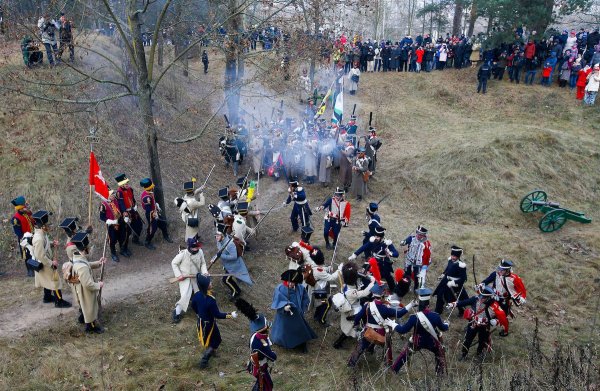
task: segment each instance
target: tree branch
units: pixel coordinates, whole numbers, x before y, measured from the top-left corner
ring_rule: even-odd
[[[65,99],[54,97],[43,96],[27,92],[22,91],[22,90],[4,86],[0,86],[0,89],[3,89],[36,99],[45,101],[61,103],[70,104],[81,104],[83,105],[96,104],[128,96],[132,96],[135,94],[129,93],[121,93],[113,95],[107,96],[103,98],[91,100],[79,100]]]
[[[162,9],[158,19],[155,26],[154,35],[154,39],[152,40],[152,44],[150,50],[149,56],[148,73],[148,80],[151,84],[153,77],[153,72],[154,60],[157,44],[159,40],[157,35],[160,34],[160,29],[165,16],[170,5],[172,0],[167,0]]]
[[[225,98],[217,110],[215,110],[212,116],[208,120],[204,127],[200,130],[198,134],[189,137],[184,139],[176,140],[170,139],[163,137],[158,137],[159,141],[167,142],[177,144],[186,143],[194,140],[200,138],[217,115],[221,110],[226,102]]]
[[[118,19],[112,10],[107,0],[102,0],[102,1],[114,22],[117,29],[128,51],[132,61],[137,65],[136,57],[133,49],[124,32],[120,23]]]

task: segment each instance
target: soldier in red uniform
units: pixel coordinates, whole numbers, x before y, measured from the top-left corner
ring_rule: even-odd
[[[19,196],[11,201],[15,209],[15,213],[12,218],[12,223],[14,232],[17,237],[17,241],[22,260],[24,261],[27,268],[27,277],[34,277],[34,271],[27,265],[26,260],[32,257],[24,246],[23,248],[20,243],[25,233],[33,233],[34,225],[31,212],[24,196]]]
[[[479,288],[490,285],[495,291],[499,301],[500,305],[507,315],[514,317],[511,310],[511,306],[513,302],[518,306],[525,304],[526,300],[526,289],[520,277],[516,274],[512,272],[513,263],[512,261],[502,259],[497,269],[497,271],[493,272],[481,283]]]
[[[332,247],[329,241],[330,237],[333,239],[333,249],[335,247],[342,225],[347,226],[349,222],[351,214],[351,206],[349,202],[344,199],[345,192],[342,188],[338,187],[333,196],[327,199],[328,200],[316,209],[319,211],[324,210],[328,210],[328,211],[324,218],[324,237],[327,249],[331,249]]]
[[[144,190],[141,195],[141,202],[146,214],[146,219],[148,224],[146,232],[145,247],[154,251],[155,247],[151,242],[157,229],[160,228],[163,235],[164,240],[169,243],[173,243],[168,233],[166,220],[160,218],[160,213],[161,209],[159,204],[155,200],[153,190],[155,186],[150,178],[145,178],[140,181],[140,185]]]
[[[114,262],[119,262],[119,258],[116,252],[116,244],[119,243],[120,249],[120,254],[127,257],[129,256],[124,243],[127,234],[123,232],[125,229],[125,225],[119,222],[122,222],[122,218],[116,198],[116,193],[112,190],[110,190],[108,200],[102,201],[99,209],[100,213],[100,219],[106,223],[108,234],[109,245],[111,253],[111,257]]]
[[[129,180],[125,174],[120,174],[115,177],[119,187],[116,192],[116,197],[121,215],[121,218],[119,222],[120,226],[123,228],[122,233],[125,237],[123,244],[126,254],[128,255],[122,254],[126,256],[131,256],[131,253],[128,248],[129,238],[133,232],[132,242],[135,244],[141,245],[140,239],[142,231],[143,222],[138,212],[133,190],[129,184]]]

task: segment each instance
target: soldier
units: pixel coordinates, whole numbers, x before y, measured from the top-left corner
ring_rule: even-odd
[[[62,268],[64,280],[67,282],[71,289],[73,297],[77,298],[77,294],[75,284],[69,280],[69,276],[72,272],[74,254],[78,251],[76,246],[72,239],[79,229],[80,230],[77,224],[78,219],[75,217],[69,217],[64,219],[58,227],[63,228],[67,237],[67,241],[65,247],[65,251],[67,255],[68,261],[63,264]],[[78,323],[85,324],[81,307],[81,305],[77,299],[79,310]],[[87,230],[88,234],[92,232],[91,225]],[[65,270],[67,273],[65,276]]]
[[[222,136],[220,140],[220,148],[222,156],[224,156],[226,164],[226,167],[229,167],[230,163],[232,164],[234,176],[238,176],[238,168],[242,157],[241,152],[238,147],[237,141],[229,124],[226,130],[226,136]]]
[[[351,212],[351,206],[349,202],[344,199],[344,190],[339,187],[337,187],[332,197],[329,197],[322,205],[317,208],[318,211],[324,210],[328,210],[324,217],[324,237],[326,245],[326,249],[331,249],[332,247],[329,241],[330,237],[333,239],[333,249],[335,247],[342,225],[347,226],[350,220]]]
[[[120,249],[120,254],[128,258],[131,254],[128,250],[125,244],[126,235],[124,226],[119,225],[119,221],[124,222],[121,215],[116,199],[116,195],[113,190],[109,190],[109,196],[108,200],[102,201],[99,209],[100,213],[100,220],[105,222],[108,233],[108,239],[112,261],[119,262],[119,258],[116,252],[116,244],[119,243]]]
[[[146,219],[148,224],[146,234],[145,247],[151,250],[155,250],[155,246],[151,242],[157,229],[160,228],[163,235],[164,240],[169,243],[173,243],[168,233],[166,220],[160,218],[160,213],[161,209],[159,204],[155,200],[153,190],[155,186],[150,178],[145,178],[140,181],[140,185],[144,190],[141,195],[141,202],[146,214]]]
[[[375,345],[385,345],[386,335],[385,321],[390,318],[401,318],[412,308],[413,304],[409,303],[406,307],[396,308],[389,307],[382,299],[383,293],[383,287],[375,283],[371,289],[373,300],[363,305],[360,311],[355,315],[353,325],[356,330],[361,322],[365,325],[362,332],[363,339],[360,339],[348,362],[349,367],[354,368],[365,350],[372,350]],[[387,346],[386,359],[390,365],[392,358],[391,346]]]
[[[25,263],[27,270],[27,277],[35,277],[34,271],[27,262],[32,256],[26,248],[21,246],[21,242],[23,239],[24,234],[33,232],[34,228],[34,223],[32,217],[32,212],[31,212],[24,196],[19,196],[14,199],[11,202],[15,209],[15,213],[12,218],[13,231],[17,237],[17,242],[21,258]]]
[[[339,152],[339,163],[340,171],[339,169],[340,181],[341,185],[343,186],[344,192],[348,191],[352,183],[352,160],[354,156],[355,152],[355,148],[353,144],[353,139],[350,137],[346,137],[344,145]]]
[[[198,290],[192,297],[191,306],[197,316],[197,333],[201,346],[206,349],[199,364],[200,369],[207,368],[209,360],[216,352],[222,341],[219,329],[217,323],[217,319],[237,319],[237,312],[225,313],[220,312],[212,290],[212,284],[209,276],[204,276],[199,273],[196,277]]]
[[[224,270],[226,275],[222,277],[222,281],[230,291],[232,300],[233,300],[240,296],[242,291],[236,281],[237,280],[241,281],[251,286],[253,283],[243,259],[237,250],[232,238],[227,235],[225,231],[225,226],[219,224],[215,236],[219,258],[222,261]]]
[[[377,162],[377,152],[380,148],[382,146],[382,142],[376,134],[376,129],[370,126],[369,130],[369,134],[366,138],[366,155],[369,160],[369,171],[371,172],[371,176],[375,174]]]
[[[293,232],[297,232],[300,227],[310,226],[310,217],[312,214],[304,188],[300,186],[298,180],[295,178],[291,178],[289,182],[288,196],[283,205],[285,206],[289,204],[293,201],[294,203],[290,218]],[[301,226],[299,225],[298,220],[300,219]]]
[[[354,158],[352,166],[353,179],[352,180],[352,191],[355,196],[357,201],[361,201],[367,192],[367,183],[369,179],[369,172],[368,168],[369,164],[369,160],[365,156],[365,148],[359,147],[357,151],[357,156]]]
[[[316,303],[314,316],[314,320],[324,327],[329,327],[330,325],[327,321],[327,317],[332,305],[330,294],[331,291],[330,282],[335,281],[340,278],[340,274],[343,267],[343,263],[339,264],[338,268],[335,272],[331,273],[331,267],[324,266],[325,259],[321,250],[317,247],[314,247],[310,252],[311,261],[315,264],[312,268],[313,276],[316,282],[314,288],[313,293]]]
[[[426,277],[426,272],[431,260],[431,244],[427,237],[428,231],[425,227],[419,225],[413,235],[408,236],[405,240],[401,242],[401,246],[407,246],[405,253],[406,257],[405,264],[405,275],[408,276],[410,286],[410,279],[414,280],[414,290],[424,286]]]
[[[47,211],[41,210],[32,215],[35,227],[32,239],[32,257],[42,265],[41,269],[35,272],[35,288],[43,287],[44,292],[43,303],[54,303],[56,308],[70,308],[72,304],[62,298],[62,281],[59,277],[58,272],[58,260],[53,256],[51,247],[57,247],[58,243],[56,240],[51,243],[48,233],[49,229],[48,222],[49,215]]]
[[[502,309],[495,297],[495,292],[490,286],[484,286],[477,291],[478,295],[465,300],[450,303],[447,308],[451,309],[454,307],[471,307],[465,311],[464,317],[469,320],[469,325],[466,330],[462,350],[461,361],[466,358],[469,349],[475,337],[478,336],[478,340],[477,355],[482,356],[484,348],[487,350],[491,349],[491,328],[500,325],[504,329],[500,331],[499,335],[503,337],[508,335],[509,325],[506,314]]]
[[[392,366],[392,370],[397,373],[409,359],[414,352],[424,349],[431,351],[435,354],[436,369],[436,374],[440,375],[444,373],[446,365],[445,354],[441,339],[441,331],[447,331],[449,328],[449,322],[443,322],[439,314],[430,310],[429,307],[430,298],[432,293],[431,289],[425,288],[421,288],[416,291],[419,301],[419,308],[417,313],[410,316],[407,322],[402,325],[397,324],[394,320],[386,319],[384,324],[400,334],[405,334],[412,331],[413,333],[403,350]]]
[[[198,272],[204,276],[208,275],[207,265],[201,248],[201,244],[196,238],[192,237],[187,239],[187,248],[179,252],[171,262],[174,275],[179,281],[180,298],[175,307],[172,314],[172,319],[173,323],[180,323],[182,312],[186,312],[193,294],[198,291],[198,287],[196,279]]]
[[[480,290],[482,285],[491,285],[494,289],[498,298],[501,307],[507,315],[514,317],[511,308],[513,302],[518,306],[525,304],[526,300],[526,289],[520,277],[516,274],[512,272],[513,263],[512,261],[502,259],[496,271],[491,273],[480,285]]]
[[[390,239],[384,239],[386,229],[380,226],[375,228],[375,235],[369,238],[368,242],[364,244],[352,254],[348,259],[349,261],[353,261],[362,253],[369,253],[375,258],[382,276],[386,281],[389,291],[394,292],[396,284],[394,279],[393,260],[390,258],[396,258],[400,255]]]
[[[374,202],[370,202],[366,210],[366,219],[368,223],[368,231],[363,231],[363,235],[364,237],[363,241],[363,245],[369,241],[370,237],[375,236],[375,229],[382,227],[381,223],[381,219],[378,213],[377,214],[378,208],[378,204]],[[370,252],[365,252],[365,258],[369,258],[371,256]]]
[[[182,220],[186,225],[184,238],[187,244],[188,239],[196,237],[200,238],[199,232],[200,216],[200,208],[205,205],[205,198],[203,194],[204,187],[202,186],[197,189],[194,189],[195,177],[190,181],[184,182],[183,187],[185,193],[183,197],[175,199],[175,205],[180,209]]]
[[[344,283],[342,290],[332,297],[332,302],[336,310],[340,311],[340,326],[342,332],[333,344],[334,349],[340,349],[344,341],[348,338],[358,338],[358,332],[353,328],[355,315],[362,309],[360,300],[369,296],[375,283],[375,279],[371,274],[369,277],[369,284],[359,289],[358,270],[358,266],[353,262],[344,263],[342,270],[342,274]]]
[[[453,245],[451,248],[451,252],[446,269],[445,269],[443,274],[438,278],[440,281],[433,294],[437,296],[435,311],[436,313],[441,314],[446,303],[468,299],[468,295],[464,289],[464,285],[467,280],[466,264],[460,260],[463,252],[462,248]],[[459,307],[459,316],[462,317],[464,310]]]
[[[242,254],[246,251],[250,251],[250,249],[246,239],[251,235],[255,235],[255,230],[247,226],[246,221],[246,217],[248,213],[248,202],[239,202],[236,209],[236,213],[234,213],[234,219],[232,225],[232,234],[237,240],[235,241],[243,246]]]
[[[132,233],[133,233],[132,243],[142,246],[140,239],[143,226],[143,222],[138,212],[133,190],[129,184],[129,178],[124,174],[118,174],[115,179],[119,187],[117,189],[116,196],[122,221],[118,222],[124,229],[125,239],[123,245],[128,247],[129,239]]]
[[[106,263],[106,259],[102,258],[96,262],[88,262],[89,252],[89,240],[87,231],[80,231],[73,236],[71,240],[75,245],[77,249],[73,255],[73,265],[71,275],[71,279],[76,276],[75,290],[77,295],[77,299],[80,304],[85,324],[85,331],[88,333],[94,333],[101,334],[105,330],[99,325],[98,318],[99,305],[98,298],[98,294],[104,285],[104,281],[96,282],[94,279],[92,270],[100,267]]]
[[[250,338],[250,345],[251,353],[247,368],[248,372],[256,378],[256,382],[252,389],[256,391],[272,391],[273,387],[273,382],[269,374],[268,362],[274,362],[277,358],[276,353],[271,350],[272,343],[269,338],[269,333],[270,323],[263,314],[258,313],[252,305],[244,300],[238,298],[235,303],[238,310],[248,318],[250,322],[250,331],[252,334]]]
[[[310,300],[306,288],[302,285],[303,279],[302,273],[297,270],[286,270],[281,276],[282,283],[275,288],[271,309],[277,310],[272,331],[271,336],[274,343],[288,349],[299,347],[303,353],[307,353],[307,341],[317,337],[306,321],[304,315],[308,308]]]

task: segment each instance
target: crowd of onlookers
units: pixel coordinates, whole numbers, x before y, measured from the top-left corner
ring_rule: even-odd
[[[477,36],[467,37],[448,34],[434,41],[428,34],[412,38],[409,34],[398,42],[369,40],[350,42],[344,35],[335,41],[328,59],[348,73],[356,80],[360,72],[428,72],[450,68],[459,68],[481,65],[478,75],[480,83],[478,90],[486,91],[487,80],[492,79],[502,80],[506,76],[511,82],[532,85],[536,79],[541,85],[549,86],[555,78],[560,87],[576,90],[576,98],[592,106],[597,95],[600,76],[600,53],[600,33],[597,28],[591,32],[581,28],[580,32],[564,30],[561,34],[545,39],[535,40],[535,32],[531,33],[521,30],[515,33],[515,41],[511,43],[504,43],[492,48],[484,48]]]
[[[44,47],[48,63],[53,65],[61,62],[64,51],[68,49],[70,62],[74,62],[73,24],[62,12],[58,21],[46,14],[39,18],[37,24],[39,31],[39,36]],[[43,53],[41,49],[30,35],[25,35],[21,42],[21,49],[25,65],[30,68],[43,63]]]

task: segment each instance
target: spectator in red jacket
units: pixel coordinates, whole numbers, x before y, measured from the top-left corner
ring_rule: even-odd
[[[583,100],[585,93],[585,89],[587,82],[587,78],[590,73],[591,73],[592,69],[589,65],[587,65],[580,70],[579,69],[576,85],[577,88],[576,97],[577,100]]]
[[[420,47],[415,51],[416,57],[416,68],[415,70],[418,74],[421,70],[421,65],[423,60],[424,52],[423,48],[421,47]]]

